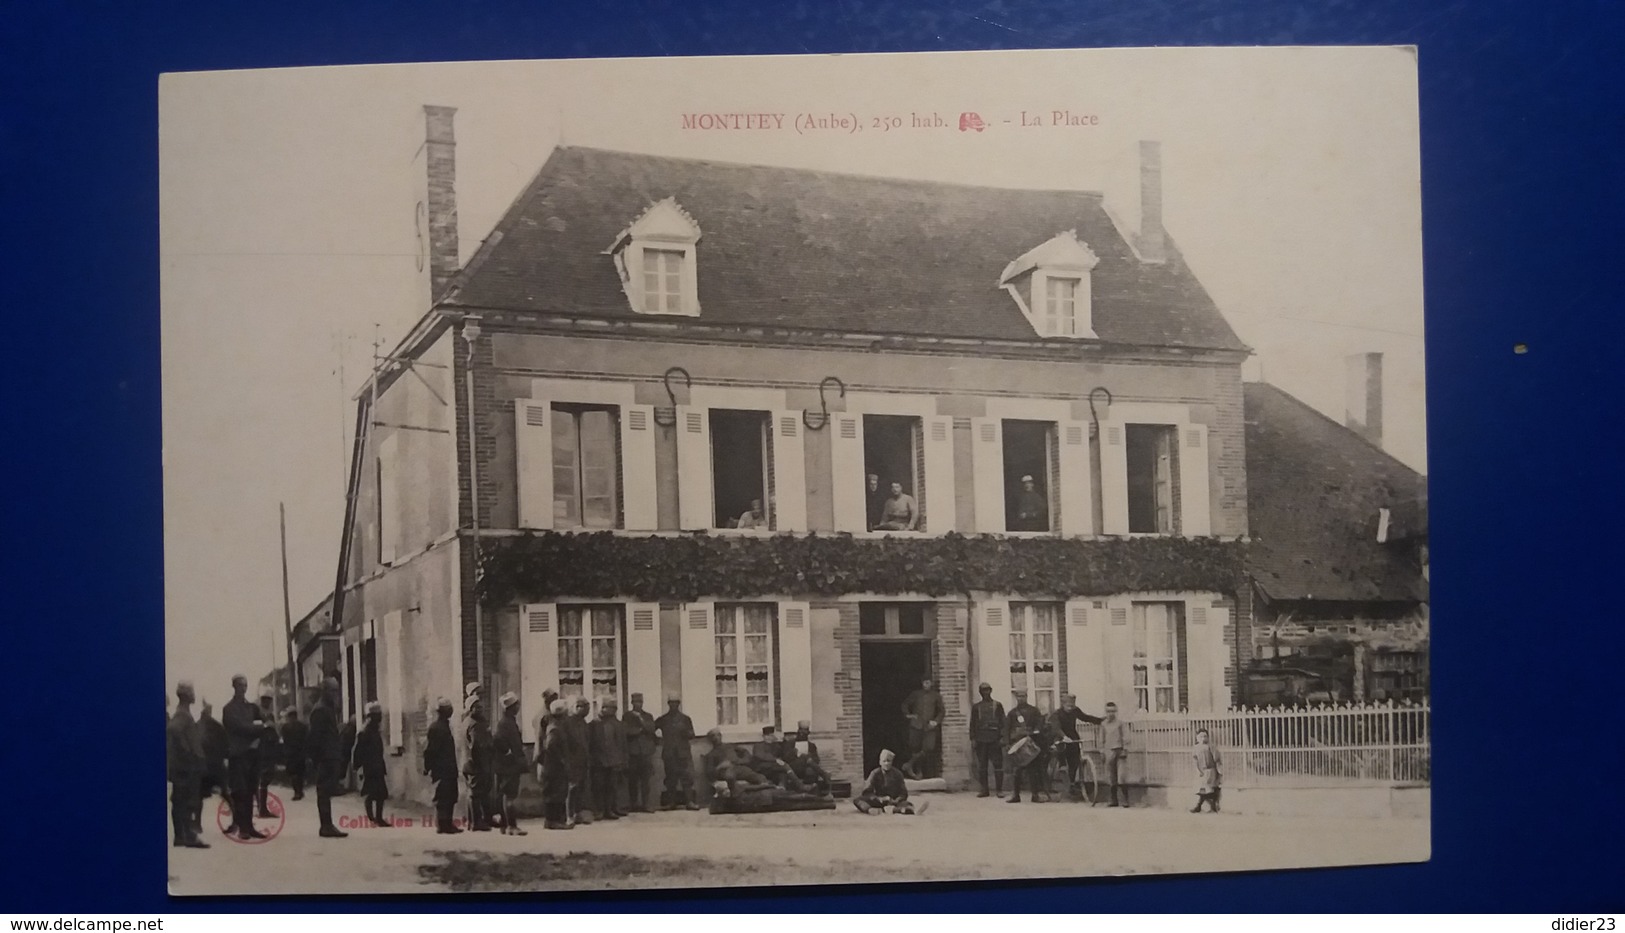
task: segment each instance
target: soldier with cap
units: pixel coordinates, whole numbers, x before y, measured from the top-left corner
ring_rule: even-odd
[[[696,736],[691,718],[681,711],[681,699],[676,693],[667,697],[668,711],[656,719],[656,728],[659,734],[664,777],[663,807],[669,810],[681,806],[691,810],[699,810],[693,787],[693,767],[690,746]]]
[[[548,711],[544,733],[539,737],[542,790],[545,828],[551,830],[566,830],[575,827],[568,813],[570,781],[568,766],[569,744],[564,722],[568,717],[568,707],[564,700],[555,698]]]
[[[253,826],[255,796],[259,783],[259,742],[266,728],[259,708],[246,699],[248,679],[240,674],[232,678],[233,698],[224,707],[221,719],[227,734],[227,774],[228,792],[236,834],[244,840],[267,838]]]
[[[463,832],[455,824],[453,815],[458,796],[458,765],[455,740],[450,722],[455,707],[450,699],[441,696],[436,703],[436,718],[428,728],[422,758],[423,771],[434,785],[433,800],[435,806],[437,833],[452,834]]]
[[[204,759],[204,766],[193,821],[195,832],[202,833],[202,802],[218,791],[229,806],[230,799],[227,781],[227,755],[228,739],[224,726],[213,715],[213,706],[205,700],[201,706],[197,727],[201,741]],[[226,833],[236,833],[234,821],[227,829]]]
[[[576,696],[571,702],[571,710],[564,720],[564,726],[567,743],[566,765],[569,777],[568,814],[571,821],[577,823],[592,823],[589,805],[591,798],[591,745],[587,718],[591,708],[590,700],[582,696]]]
[[[166,723],[166,768],[171,787],[171,811],[174,847],[209,848],[208,844],[202,841],[194,825],[194,815],[199,805],[198,796],[204,776],[205,762],[200,733],[190,709],[196,697],[191,683],[183,681],[176,686],[177,707]]]
[[[882,750],[878,757],[878,767],[869,774],[864,786],[854,799],[854,805],[861,812],[871,815],[886,813],[888,809],[895,815],[914,815],[917,811],[915,805],[909,801],[907,787],[900,769],[893,767],[895,755],[891,750]],[[918,808],[922,812],[925,806],[923,801]]]
[[[1085,713],[1077,707],[1075,694],[1068,693],[1061,696],[1061,706],[1050,715],[1049,722],[1050,731],[1056,740],[1059,755],[1066,767],[1068,778],[1068,793],[1072,800],[1081,800],[1083,795],[1077,778],[1081,765],[1081,742],[1078,723],[1099,724],[1102,719]]]
[[[1004,769],[1004,748],[1003,739],[1006,717],[1004,705],[992,697],[993,689],[989,683],[983,682],[977,686],[981,699],[972,705],[970,713],[970,730],[977,778],[980,786],[979,797],[989,797],[988,772],[990,764],[993,771],[997,796],[1003,797]]]
[[[1021,489],[1016,496],[1016,510],[1012,520],[1010,530],[1017,531],[1050,531],[1048,503],[1047,498],[1037,490],[1033,476],[1024,474],[1021,478]]]
[[[275,726],[276,718],[274,707],[274,698],[268,694],[262,694],[259,698],[259,706],[264,727],[258,750],[257,814],[260,819],[272,819],[276,816],[268,810],[269,787],[277,766],[281,762],[282,754],[279,734]]]
[[[810,723],[806,720],[800,720],[794,735],[787,738],[781,746],[781,757],[804,786],[820,794],[828,794],[832,780],[822,767],[817,746],[810,738]]]
[[[628,758],[627,734],[618,714],[618,701],[611,696],[601,700],[599,716],[589,725],[589,742],[591,754],[592,784],[598,818],[609,821],[629,815],[620,808],[619,795],[625,780]]]
[[[292,791],[292,801],[303,800],[306,777],[306,767],[308,728],[298,717],[298,709],[290,708],[284,711],[284,723],[281,728],[281,744],[284,761],[284,766]]]
[[[1026,763],[1016,766],[1013,778],[1013,793],[1007,802],[1020,803],[1024,777],[1035,802],[1042,802],[1048,799],[1041,786],[1043,782],[1040,770],[1046,745],[1045,725],[1043,716],[1038,709],[1027,701],[1027,690],[1018,688],[1012,691],[1015,704],[1007,715],[1003,739],[1008,749],[1013,749],[1029,740],[1034,747],[1032,756]]]
[[[906,777],[916,779],[936,777],[935,755],[938,744],[938,728],[944,716],[945,708],[940,692],[935,689],[932,678],[927,676],[922,679],[920,687],[909,694],[901,707],[908,727],[908,759],[901,764],[900,769]]]
[[[377,701],[366,703],[364,710],[365,721],[358,735],[353,754],[354,769],[360,774],[362,796],[367,817],[374,826],[381,828],[389,826],[384,817],[384,804],[388,797],[384,743],[381,730],[382,708]]]
[[[787,763],[780,755],[782,743],[774,726],[768,725],[762,728],[762,739],[752,746],[748,767],[763,775],[775,785],[792,792],[801,792],[803,788],[799,780]]]
[[[543,775],[546,732],[553,716],[552,708],[559,695],[556,689],[548,688],[543,691],[541,707],[535,722],[535,740],[533,761],[538,781],[542,781]]]
[[[514,802],[519,793],[520,781],[525,768],[525,755],[521,730],[518,721],[520,699],[515,693],[509,692],[500,697],[501,715],[495,728],[493,748],[493,767],[499,799],[503,834],[527,835],[518,825],[514,813]]]
[[[309,745],[310,757],[315,769],[317,807],[320,824],[319,836],[326,838],[342,838],[348,835],[333,824],[331,809],[331,799],[339,789],[347,766],[344,756],[337,710],[338,681],[329,677],[320,689],[318,699],[310,714]]]
[[[656,749],[656,725],[654,717],[644,709],[644,698],[642,692],[635,692],[630,695],[630,709],[623,714],[622,722],[627,742],[627,781],[629,806],[632,812],[648,813],[653,809],[649,805],[650,784],[653,768],[653,759]]]
[[[490,831],[493,827],[491,820],[490,805],[495,783],[492,767],[493,740],[482,698],[482,693],[473,693],[465,701],[465,719],[467,723],[465,738],[467,756],[463,762],[463,772],[469,789],[469,828],[476,832]]]

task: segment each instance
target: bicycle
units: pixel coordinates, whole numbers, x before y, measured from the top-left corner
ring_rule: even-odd
[[[1104,771],[1104,761],[1098,748],[1082,748],[1083,740],[1062,738],[1054,743],[1045,776],[1046,782],[1046,792],[1058,785],[1069,789],[1066,763],[1059,751],[1062,745],[1078,745],[1080,749],[1077,787],[1080,795],[1077,802],[1087,802],[1092,808],[1098,800],[1099,776]]]

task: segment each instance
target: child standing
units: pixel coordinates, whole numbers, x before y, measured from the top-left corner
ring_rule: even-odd
[[[1220,754],[1209,742],[1209,732],[1205,729],[1199,729],[1196,734],[1193,757],[1199,780],[1196,806],[1189,812],[1200,813],[1204,802],[1208,803],[1214,813],[1219,812],[1220,782]]]

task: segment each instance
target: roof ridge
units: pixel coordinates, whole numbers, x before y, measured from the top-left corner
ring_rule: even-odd
[[[1362,434],[1343,424],[1284,389],[1270,382],[1262,379],[1244,383],[1244,397],[1246,386],[1251,385],[1264,387],[1283,397],[1308,413],[1330,424],[1348,436],[1357,440],[1392,463],[1419,480],[1423,478],[1422,474]]]
[[[629,150],[577,145],[557,145],[555,151],[566,150],[714,166],[726,168],[763,169],[834,178],[871,180],[928,187],[949,187],[989,191],[1079,195],[1104,200],[1104,191],[1092,189],[1015,187],[964,182],[914,178],[892,175],[819,169],[758,162],[750,162],[648,153]]]

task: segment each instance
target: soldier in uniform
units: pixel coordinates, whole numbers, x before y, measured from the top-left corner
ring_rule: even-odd
[[[656,745],[656,725],[654,717],[644,709],[643,693],[635,692],[630,695],[630,709],[621,717],[627,740],[627,777],[629,806],[632,812],[647,813],[653,809],[649,806],[650,782]]]
[[[298,709],[290,708],[284,712],[284,723],[281,730],[281,744],[284,761],[284,766],[292,791],[291,801],[303,800],[306,775],[306,766],[308,727],[298,717]]]
[[[540,759],[545,828],[551,830],[573,829],[574,825],[568,814],[570,781],[569,774],[569,741],[564,723],[568,716],[568,706],[563,700],[555,698],[548,711],[545,730],[538,743],[542,748]]]
[[[1021,479],[1022,490],[1017,494],[1017,507],[1010,531],[1050,531],[1048,502],[1044,494],[1038,492],[1034,479],[1031,475],[1023,475]]]
[[[194,825],[194,816],[199,805],[197,796],[204,776],[205,762],[200,733],[190,709],[195,697],[192,684],[182,681],[176,686],[177,708],[166,724],[166,771],[171,785],[172,825],[175,847],[208,848],[208,844],[202,841]]]
[[[315,767],[317,807],[320,824],[319,836],[326,838],[343,838],[348,835],[332,823],[331,799],[339,789],[348,765],[343,755],[337,709],[338,682],[330,678],[325,681],[310,715],[309,742],[310,758]]]
[[[747,764],[751,769],[765,776],[773,784],[791,792],[801,792],[803,788],[798,778],[788,764],[780,755],[783,743],[775,728],[770,725],[763,727],[761,740],[753,745]]]
[[[217,790],[229,804],[229,794],[227,782],[227,753],[228,739],[224,726],[213,715],[211,704],[205,701],[201,707],[197,724],[204,756],[204,766],[193,821],[195,832],[202,833],[202,812],[203,802]],[[236,832],[234,823],[225,830],[231,834]]]
[[[554,701],[558,699],[558,692],[552,688],[547,688],[542,695],[542,706],[535,723],[535,729],[534,764],[538,781],[543,779],[545,744],[546,733],[553,716],[552,710],[554,705]]]
[[[437,834],[453,834],[463,832],[455,824],[453,815],[458,796],[458,766],[456,748],[451,722],[454,706],[451,700],[443,697],[437,699],[435,721],[428,727],[422,758],[423,773],[431,779],[434,786],[433,801],[435,806]]]
[[[376,702],[368,702],[365,707],[365,722],[358,735],[353,754],[354,769],[360,774],[362,794],[367,817],[378,828],[388,827],[384,817],[384,804],[388,797],[384,743],[381,731],[382,711],[381,705]]]
[[[275,726],[274,698],[269,694],[259,696],[259,707],[264,727],[258,750],[259,770],[257,781],[257,816],[262,819],[272,819],[276,817],[268,810],[269,787],[282,756],[279,734]]]
[[[514,815],[514,800],[518,797],[521,777],[525,769],[525,755],[521,731],[518,721],[520,700],[516,693],[504,693],[499,702],[503,709],[494,733],[493,766],[500,802],[500,811],[503,834],[522,835],[528,834],[519,827]]]
[[[938,728],[944,716],[944,704],[940,693],[935,689],[933,680],[929,676],[922,679],[920,687],[909,694],[901,707],[908,726],[908,759],[899,767],[906,777],[918,779],[937,776],[934,764],[935,753],[938,745]]]
[[[589,726],[589,743],[591,754],[592,782],[598,819],[613,820],[629,815],[619,807],[619,792],[624,782],[628,759],[627,738],[625,728],[618,714],[618,703],[613,697],[602,700],[599,715]]]
[[[988,771],[991,764],[995,780],[996,793],[1002,798],[1004,778],[1004,746],[1003,741],[1006,713],[1003,704],[992,698],[992,686],[983,681],[977,688],[981,698],[972,707],[970,713],[970,731],[977,777],[980,785],[979,797],[989,797]]]
[[[585,697],[578,696],[572,701],[570,714],[564,718],[564,726],[567,739],[567,769],[569,777],[568,813],[570,820],[576,823],[588,823],[592,821],[588,803],[591,791],[591,749],[587,718],[591,705]]]
[[[236,834],[243,839],[262,839],[266,836],[253,826],[255,796],[259,783],[258,746],[265,727],[260,709],[246,699],[247,678],[240,674],[231,678],[234,696],[224,707],[221,719],[227,734],[227,772],[228,792]]]
[[[681,698],[675,694],[668,697],[668,711],[656,720],[656,728],[659,733],[664,776],[663,808],[670,809],[682,806],[690,810],[699,810],[693,787],[693,769],[690,744],[696,736],[691,718],[681,711]]]
[[[1056,740],[1059,754],[1066,766],[1068,777],[1068,793],[1072,800],[1082,800],[1082,791],[1077,779],[1081,764],[1080,735],[1078,729],[1078,723],[1099,724],[1102,720],[1077,709],[1075,695],[1068,693],[1061,696],[1061,706],[1050,715],[1049,726],[1052,737]]]
[[[1038,747],[1039,755],[1026,765],[1017,768],[1013,776],[1013,793],[1007,802],[1020,803],[1024,776],[1031,791],[1034,802],[1042,802],[1048,799],[1041,789],[1043,781],[1040,770],[1044,760],[1043,753],[1047,746],[1044,718],[1038,709],[1027,701],[1027,690],[1017,689],[1012,691],[1015,702],[1006,719],[1004,739],[1007,748],[1012,747],[1023,738],[1029,739]]]
[[[810,722],[803,720],[798,722],[797,732],[782,743],[780,755],[803,785],[820,794],[828,794],[831,780],[827,772],[822,769],[817,745],[810,740]]]
[[[465,740],[467,755],[462,765],[469,792],[469,828],[475,832],[490,831],[493,827],[490,817],[490,801],[495,785],[492,767],[493,739],[486,717],[483,701],[480,694],[472,694],[465,702],[465,716],[468,723]]]

